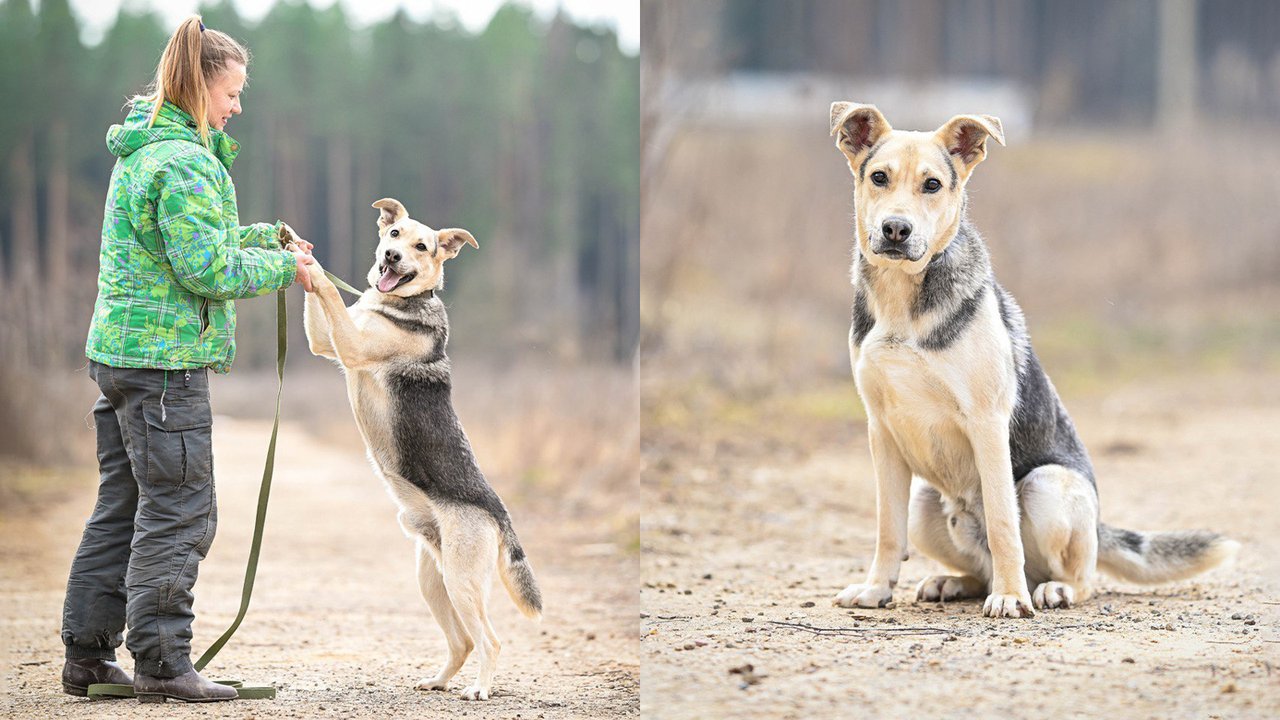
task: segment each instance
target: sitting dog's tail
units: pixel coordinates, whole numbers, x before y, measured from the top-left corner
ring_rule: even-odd
[[[501,527],[499,557],[499,571],[502,581],[513,601],[523,614],[536,620],[541,619],[542,607],[542,598],[531,568],[509,519]]]
[[[1239,543],[1213,532],[1200,530],[1161,532],[1136,532],[1099,524],[1098,568],[1117,579],[1140,584],[1154,584],[1179,580],[1191,577],[1234,559],[1240,547]]]

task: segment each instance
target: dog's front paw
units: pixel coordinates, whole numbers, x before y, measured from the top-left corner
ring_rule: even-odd
[[[489,692],[488,688],[477,685],[472,685],[461,691],[460,696],[466,700],[479,700],[484,701],[489,699]]]
[[[424,679],[415,686],[415,689],[421,691],[440,691],[447,690],[447,681],[437,678]]]
[[[833,605],[849,608],[853,607],[870,608],[885,608],[892,602],[892,589],[886,585],[852,584],[839,593],[833,600]]]
[[[1034,617],[1035,614],[1030,597],[1026,595],[1024,590],[1022,595],[993,593],[987,597],[983,610],[984,616],[991,617],[1026,618]]]
[[[1064,583],[1051,581],[1038,585],[1032,596],[1034,607],[1042,609],[1069,608],[1074,604],[1074,591],[1072,587]]]
[[[322,267],[317,261],[307,265],[312,283],[330,283]]]
[[[986,589],[985,583],[975,578],[968,576],[957,576],[939,575],[926,578],[917,586],[916,602],[946,602],[958,599],[981,597]]]

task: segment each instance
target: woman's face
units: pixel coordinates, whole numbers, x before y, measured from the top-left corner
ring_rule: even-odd
[[[209,98],[207,120],[210,127],[220,131],[224,130],[231,116],[242,112],[240,98],[247,76],[246,65],[232,62],[207,85],[210,96]]]

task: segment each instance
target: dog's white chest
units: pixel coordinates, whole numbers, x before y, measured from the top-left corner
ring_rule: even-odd
[[[893,437],[912,473],[935,485],[946,494],[954,496],[967,495],[979,480],[971,446],[964,430],[966,423],[966,379],[913,344],[886,334],[871,333],[865,340],[857,358],[855,375],[859,391],[870,417]]]
[[[353,408],[356,420],[372,461],[384,474],[394,469],[396,462],[395,438],[392,433],[393,421],[390,394],[373,372],[346,370],[349,401]]]

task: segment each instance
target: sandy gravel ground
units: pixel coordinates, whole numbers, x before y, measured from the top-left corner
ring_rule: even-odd
[[[210,666],[209,675],[277,686],[279,699],[197,706],[141,705],[131,700],[94,703],[62,694],[58,679],[63,655],[58,635],[66,572],[93,499],[92,481],[77,483],[74,490],[51,496],[41,507],[3,508],[0,524],[0,670],[6,690],[0,697],[0,716],[17,718],[78,717],[376,718],[409,717],[528,718],[635,718],[639,703],[636,610],[637,562],[570,523],[534,519],[513,505],[513,516],[546,598],[547,611],[540,625],[524,619],[495,582],[490,616],[503,645],[493,698],[487,703],[464,702],[452,692],[417,692],[412,687],[444,660],[446,643],[416,588],[412,544],[398,529],[393,505],[367,465],[360,447],[312,440],[295,424],[282,428],[275,485],[253,605],[237,635]],[[230,624],[238,604],[269,424],[218,417],[215,423],[215,462],[220,508],[220,530],[197,585],[196,649],[201,650]],[[475,675],[473,660],[453,682],[457,691]],[[132,662],[122,648],[123,665],[131,670]]]
[[[1211,528],[1226,532],[1245,545],[1238,565],[1189,582],[1144,589],[1104,579],[1096,597],[1076,609],[1040,612],[1033,620],[997,621],[981,617],[981,601],[916,605],[913,585],[939,569],[919,555],[906,562],[893,607],[881,611],[836,609],[830,599],[849,582],[860,580],[874,548],[873,479],[864,426],[848,421],[802,428],[779,440],[775,419],[755,437],[717,435],[714,428],[678,433],[645,423],[642,482],[647,504],[642,529],[642,712],[646,717],[691,718],[943,717],[948,718],[1272,718],[1280,716],[1280,582],[1280,487],[1275,469],[1280,436],[1280,392],[1274,375],[1144,383],[1067,401],[1098,468],[1103,520],[1121,527],[1143,529]],[[668,409],[649,407],[647,418],[669,415]]]

